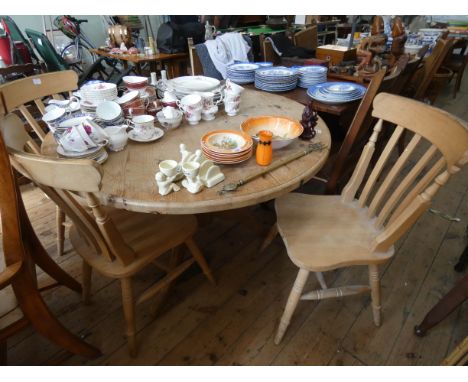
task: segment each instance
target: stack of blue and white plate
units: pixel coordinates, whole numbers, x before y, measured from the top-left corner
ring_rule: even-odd
[[[298,67],[297,70],[299,76],[298,81],[298,86],[304,88],[308,88],[313,85],[321,83],[325,83],[327,80],[327,74],[328,68],[321,66],[314,65],[312,66],[308,66]]]
[[[261,90],[272,92],[276,92],[289,91],[294,89],[297,85],[297,81],[298,75],[296,70],[284,67],[272,67],[270,68],[265,68],[256,70],[255,75],[255,87]]]
[[[227,78],[233,82],[239,84],[244,84],[253,83],[255,79],[255,70],[259,68],[259,65],[252,63],[236,63],[227,67]]]
[[[317,84],[308,88],[307,93],[311,98],[317,101],[329,104],[334,104],[350,102],[358,100],[362,98],[366,92],[366,87],[358,84],[347,82],[325,82],[327,83]]]

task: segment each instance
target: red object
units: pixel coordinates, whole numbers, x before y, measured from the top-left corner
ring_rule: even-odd
[[[15,46],[19,53],[21,57],[24,64],[32,63],[32,59],[29,51],[25,44],[21,41],[15,41]]]
[[[13,63],[12,57],[11,52],[12,54],[10,40],[8,36],[4,36],[6,37],[0,37],[0,57],[2,57],[4,63],[8,66],[12,65]]]

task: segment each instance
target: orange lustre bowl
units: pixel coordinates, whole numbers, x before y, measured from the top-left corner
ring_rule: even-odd
[[[290,144],[302,134],[303,128],[299,121],[293,119],[288,117],[278,116],[256,116],[258,117],[253,117],[246,120],[241,123],[240,128],[243,132],[249,135],[258,143],[258,133],[262,130],[267,130],[272,132],[273,136],[272,142],[273,149],[279,149],[285,147]]]

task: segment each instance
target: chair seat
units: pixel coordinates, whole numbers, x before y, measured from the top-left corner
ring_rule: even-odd
[[[324,196],[292,193],[276,200],[277,225],[286,247],[289,256],[295,265],[301,268],[316,272],[331,270],[342,266],[375,264],[383,262],[393,255],[393,246],[387,253],[373,253],[371,249],[375,238],[381,232],[374,227],[373,220],[366,217],[366,209],[359,208],[355,203],[347,204],[341,202],[341,196]]]
[[[75,250],[94,268],[105,276],[116,278],[130,277],[156,258],[171,249],[183,243],[194,234],[197,228],[197,221],[194,215],[158,215],[132,212],[120,209],[111,209],[108,213],[127,245],[133,249],[137,256],[135,260],[129,265],[123,265],[117,260],[111,262],[105,258],[91,245],[84,238],[74,226],[70,229],[70,239]]]

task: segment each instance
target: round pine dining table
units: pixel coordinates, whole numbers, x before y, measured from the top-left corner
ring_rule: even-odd
[[[180,191],[163,196],[159,195],[155,177],[159,162],[166,159],[180,160],[179,145],[184,142],[190,152],[200,149],[200,138],[207,132],[220,129],[239,130],[241,122],[251,117],[263,115],[284,116],[300,120],[305,106],[282,95],[247,89],[242,94],[239,114],[233,117],[227,116],[222,105],[214,120],[210,121],[203,121],[193,126],[184,121],[179,128],[167,131],[161,139],[148,143],[140,143],[129,140],[125,149],[119,152],[109,152],[109,158],[102,166],[103,174],[101,190],[97,195],[103,205],[139,212],[167,214],[197,214],[235,209],[245,207],[277,198],[294,190],[312,178],[322,167],[327,159],[331,144],[330,132],[323,120],[319,118],[316,128],[317,134],[311,141],[296,140],[286,147],[273,152],[272,167],[280,160],[307,148],[310,143],[322,143],[324,148],[299,158],[245,184],[233,192],[221,194],[219,192],[225,184],[236,182],[265,169],[256,163],[255,154],[245,162],[234,165],[220,165],[221,170],[225,175],[225,180],[211,188],[205,188],[197,194],[192,194],[182,187]],[[44,155],[57,156],[56,150],[57,144],[50,132],[40,148]]]

